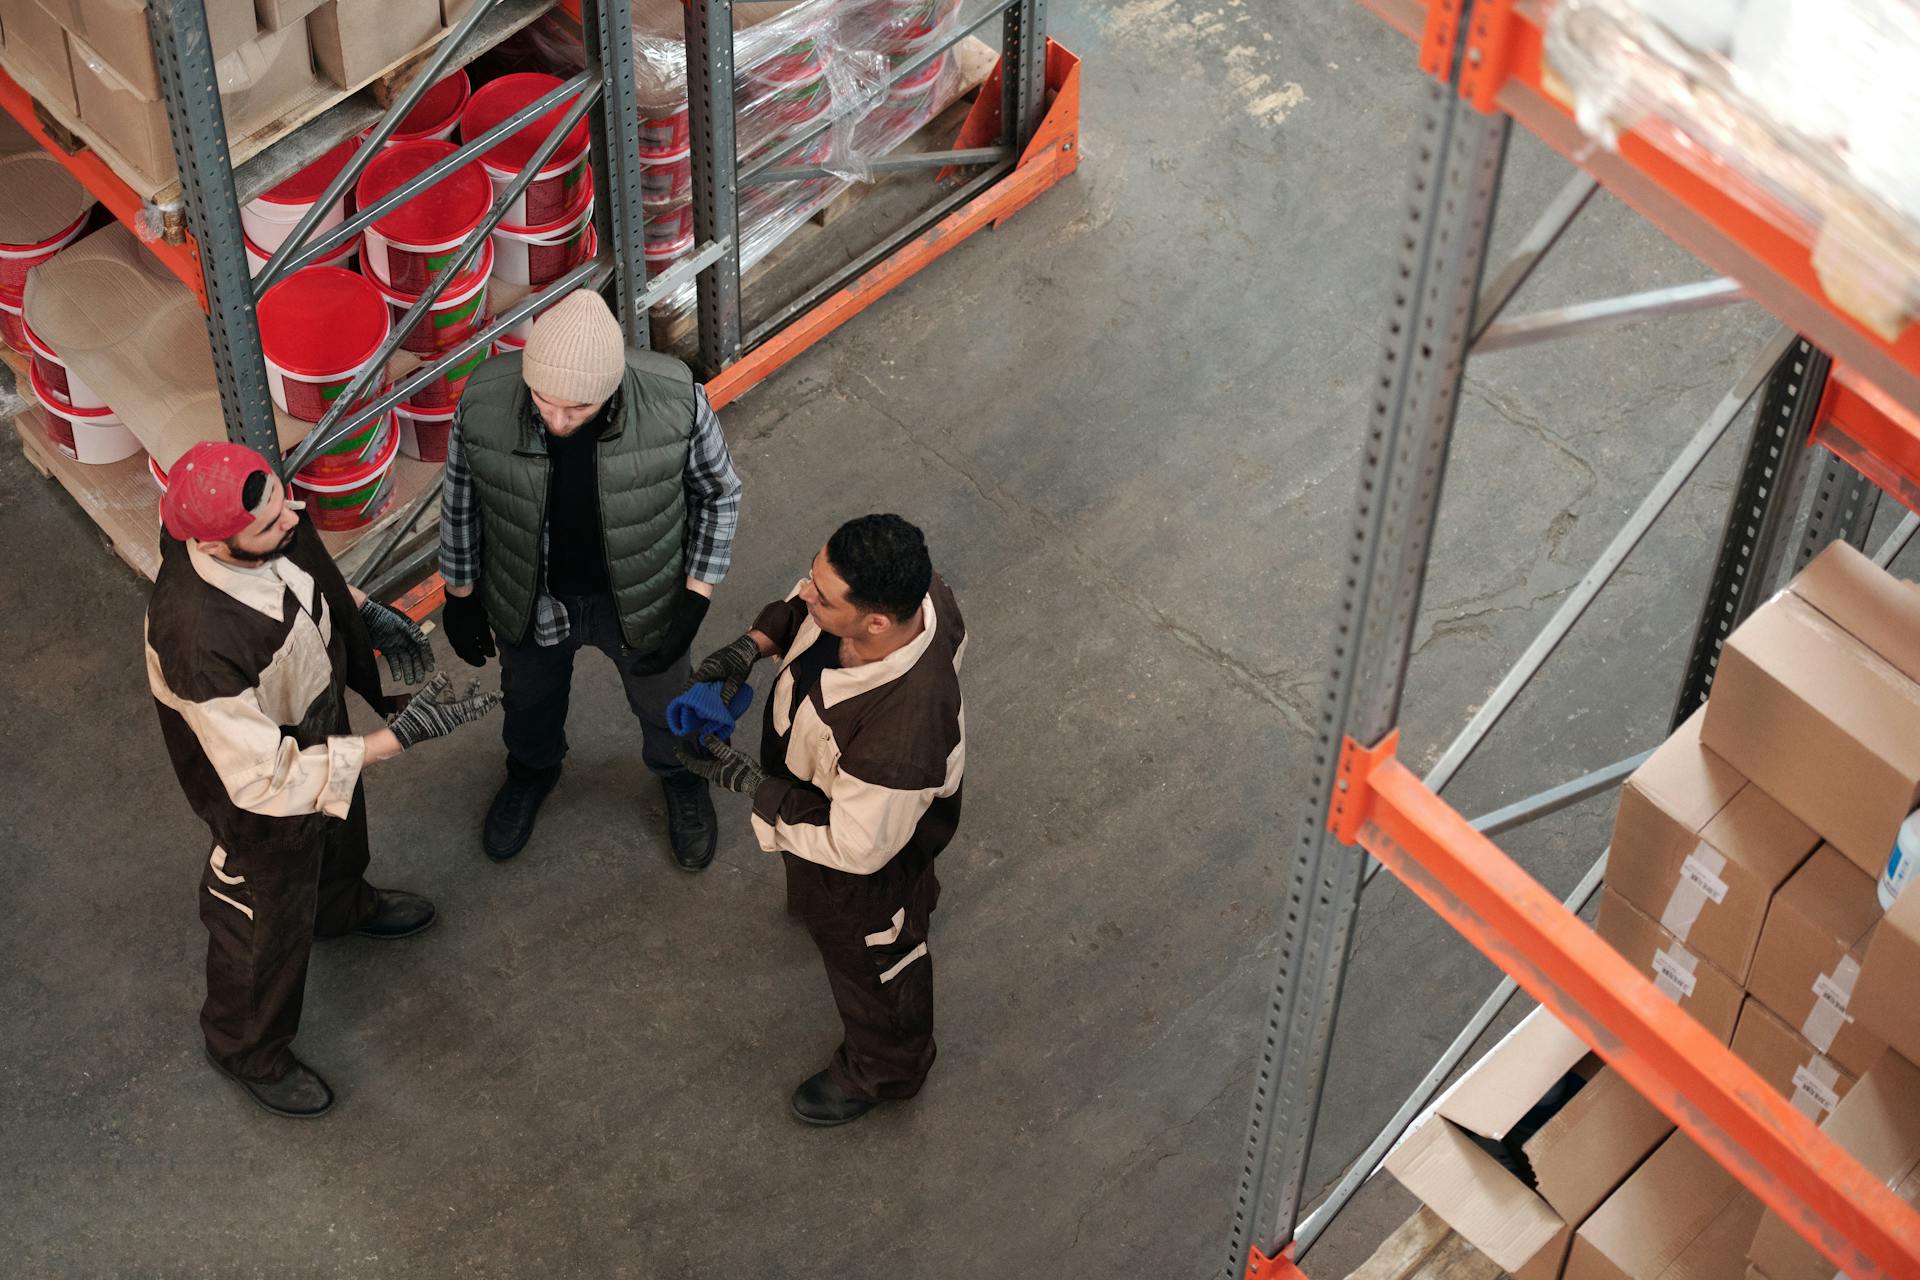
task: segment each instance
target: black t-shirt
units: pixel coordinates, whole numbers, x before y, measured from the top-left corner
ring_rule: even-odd
[[[547,591],[558,596],[586,596],[611,590],[597,495],[597,446],[612,403],[595,419],[565,439],[547,432],[545,442],[551,468],[547,504]]]
[[[824,671],[842,666],[840,659],[841,640],[831,635],[823,634],[791,664],[789,670],[794,680],[793,705],[796,709],[820,681]]]

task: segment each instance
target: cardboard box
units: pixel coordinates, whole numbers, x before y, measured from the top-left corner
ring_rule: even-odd
[[[1,61],[33,96],[71,112],[77,112],[76,88],[65,31],[51,14],[35,0],[0,0],[0,27],[7,34]]]
[[[1920,1068],[1889,1052],[1862,1078],[1823,1125],[1822,1130],[1908,1203],[1920,1203]],[[1836,1269],[1777,1215],[1766,1213],[1749,1249],[1749,1258],[1769,1280],[1835,1280]]]
[[[1763,1214],[1762,1206],[1715,1160],[1683,1134],[1675,1133],[1578,1229],[1564,1274],[1565,1280],[1742,1280],[1745,1274],[1747,1246]]]
[[[1772,896],[1820,841],[1815,833],[1700,743],[1704,710],[1697,712],[1631,776],[1623,788],[1606,874],[1607,884],[1692,950],[1740,981],[1745,981]]]
[[[1751,998],[1746,1001],[1731,1045],[1733,1053],[1752,1067],[1776,1091],[1816,1124],[1822,1122],[1855,1084],[1855,1077],[1844,1071],[1758,1001]]]
[[[161,95],[158,74],[153,58],[146,0],[68,0],[72,15],[65,25],[89,47],[99,61],[111,68],[119,81],[144,99],[157,100]],[[210,42],[216,60],[233,53],[255,37],[258,29],[252,0],[205,0]]]
[[[1881,917],[1874,880],[1829,845],[1822,845],[1774,897],[1748,979],[1748,991],[1770,1010],[1855,1079],[1872,1066],[1886,1046],[1851,1013],[1851,1002],[1867,945]]]
[[[1879,1039],[1910,1062],[1920,1059],[1920,893],[1910,888],[1900,896],[1875,931],[1861,964],[1851,1010],[1866,1032]]]
[[[263,30],[275,31],[305,22],[307,18],[324,0],[255,0],[255,8],[258,21]]]
[[[1845,543],[1835,543],[1727,639],[1718,665],[1703,732],[1705,744],[1782,804],[1870,875],[1880,874],[1903,820],[1920,800],[1920,647],[1920,588],[1893,578]]]
[[[1598,934],[1724,1044],[1730,1041],[1736,1027],[1744,992],[1740,984],[1713,963],[1693,953],[1658,924],[1608,886],[1604,887],[1597,925]]]
[[[327,78],[343,88],[353,88],[381,74],[438,34],[442,28],[439,0],[329,0],[315,9],[307,20],[317,63]]]
[[[1573,1231],[1672,1130],[1672,1125],[1550,1014],[1538,1008],[1443,1096],[1384,1161],[1388,1170],[1466,1240],[1519,1280],[1557,1280]],[[1481,1145],[1521,1138],[1522,1120],[1571,1073],[1587,1082],[1546,1123],[1519,1145],[1538,1183],[1534,1191]]]

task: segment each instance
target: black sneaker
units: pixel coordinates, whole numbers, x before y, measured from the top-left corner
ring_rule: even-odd
[[[556,783],[560,774],[560,765],[544,770],[529,769],[509,758],[506,779],[491,803],[483,828],[483,846],[486,856],[495,861],[505,861],[517,855],[530,840],[539,808]]]
[[[279,1080],[268,1082],[252,1081],[238,1075],[220,1063],[207,1049],[206,1058],[215,1069],[238,1085],[255,1103],[268,1112],[285,1118],[310,1119],[325,1115],[334,1105],[335,1095],[323,1079],[303,1063],[295,1059],[290,1069]]]
[[[696,871],[706,868],[713,861],[717,848],[718,826],[707,780],[687,771],[661,777],[667,812],[670,843],[675,863],[685,870]]]
[[[423,897],[404,891],[377,889],[376,910],[370,918],[360,923],[353,931],[357,935],[380,940],[396,940],[413,936],[423,932],[435,922],[437,914],[433,904]]]
[[[828,1127],[842,1125],[861,1118],[876,1105],[874,1101],[855,1097],[847,1093],[832,1077],[829,1071],[824,1070],[811,1077],[797,1088],[791,1098],[791,1109],[797,1118],[810,1125]]]

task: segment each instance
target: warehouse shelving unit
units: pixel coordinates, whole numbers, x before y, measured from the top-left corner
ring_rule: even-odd
[[[269,129],[230,142],[225,128],[202,0],[152,0],[147,10],[179,174],[167,183],[144,178],[99,144],[73,146],[75,127],[27,86],[0,72],[0,104],[196,293],[205,312],[228,435],[258,448],[291,475],[310,457],[375,420],[435,376],[424,368],[375,395],[375,381],[406,333],[480,249],[506,208],[579,119],[591,121],[599,256],[547,287],[554,294],[585,284],[608,289],[633,346],[649,346],[649,311],[692,281],[697,285],[699,356],[716,407],[736,398],[881,295],[982,227],[1004,220],[1077,167],[1078,59],[1045,36],[1045,0],[972,0],[942,39],[891,70],[890,83],[911,76],[996,20],[1001,25],[1001,63],[976,101],[955,147],[886,159],[885,170],[964,175],[952,189],[814,289],[749,328],[743,327],[737,193],[746,182],[804,181],[817,173],[784,163],[853,108],[842,104],[743,173],[735,157],[732,0],[692,0],[685,10],[696,246],[691,256],[650,279],[645,276],[631,15],[623,0],[477,0],[452,29],[375,80],[407,83],[384,109],[362,85],[288,110]],[[255,313],[257,297],[286,273],[323,258],[389,209],[417,194],[534,119],[565,104],[567,114],[536,158],[394,332],[381,358],[287,457],[281,458]],[[556,8],[580,23],[587,69],[336,229],[316,234],[315,225],[430,86]],[[256,279],[249,276],[238,207],[366,129],[372,135]],[[355,578],[384,595],[421,576],[432,548],[387,565],[434,504],[438,486],[428,484],[403,510],[387,515]],[[543,296],[531,295],[502,310],[482,333],[440,359],[455,364],[540,307]],[[401,599],[417,617],[434,610],[444,596],[432,575]]]
[[[1880,337],[1830,301],[1812,269],[1813,233],[1755,216],[1725,173],[1706,181],[1658,137],[1633,131],[1611,152],[1586,139],[1543,81],[1539,6],[1506,0],[1362,0],[1417,45],[1428,84],[1382,362],[1366,441],[1309,801],[1289,869],[1271,1003],[1258,1050],[1255,1092],[1229,1245],[1229,1274],[1260,1280],[1302,1275],[1298,1262],[1521,989],[1581,1036],[1632,1085],[1851,1278],[1920,1276],[1920,1213],[1908,1207],[1597,937],[1575,914],[1600,886],[1605,854],[1563,904],[1492,844],[1491,836],[1616,786],[1645,756],[1619,762],[1470,822],[1439,795],[1748,402],[1761,399],[1676,709],[1676,724],[1705,698],[1723,639],[1775,584],[1836,538],[1863,544],[1883,490],[1913,507],[1920,496],[1920,328]],[[1717,281],[1500,322],[1500,314],[1598,185],[1615,193],[1789,326],[1773,338],[1424,779],[1396,759],[1397,723],[1466,355],[1489,337],[1505,347],[1639,316],[1671,314],[1735,292]],[[1311,1214],[1304,1213],[1308,1164],[1361,890],[1383,866],[1508,975],[1398,1113]],[[1512,123],[1545,138],[1584,171],[1546,209],[1513,258],[1484,282],[1482,269]],[[1874,557],[1885,566],[1912,537],[1920,518],[1910,511]]]

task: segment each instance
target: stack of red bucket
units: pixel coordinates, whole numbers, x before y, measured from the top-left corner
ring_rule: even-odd
[[[643,203],[646,277],[654,277],[691,253],[694,246],[693,210],[691,205],[692,171],[688,108],[684,99],[663,113],[640,121],[639,156],[643,164],[641,181]]]

